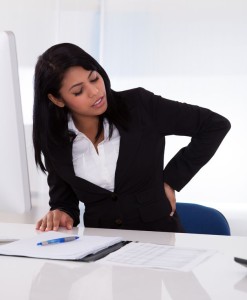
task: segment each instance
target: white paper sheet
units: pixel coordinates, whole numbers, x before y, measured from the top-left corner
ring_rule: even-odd
[[[69,242],[54,244],[43,246],[37,246],[38,242],[64,237],[71,236],[71,234],[67,234],[59,232],[49,231],[51,232],[44,232],[37,235],[32,238],[22,239],[18,241],[0,246],[0,254],[33,257],[39,258],[58,259],[79,259],[91,254],[95,253],[110,246],[122,241],[122,238],[118,237],[91,236],[81,236],[79,239]]]
[[[146,267],[168,269],[183,271],[189,271],[204,260],[215,253],[215,251],[209,250],[199,249],[183,248],[171,246],[153,244],[149,243],[132,242],[123,247],[119,250],[110,254],[106,257],[98,261],[100,263],[107,264],[111,264],[126,265],[138,267]]]

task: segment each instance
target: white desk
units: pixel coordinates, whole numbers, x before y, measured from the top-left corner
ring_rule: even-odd
[[[164,270],[100,265],[93,263],[69,262],[24,258],[0,256],[0,275],[1,299],[8,300],[48,300],[52,299],[67,300],[75,300],[80,299],[91,300],[162,300],[179,300],[183,299],[198,300],[210,299],[221,300],[247,300],[247,269],[233,261],[234,256],[247,256],[247,237],[235,237],[195,235],[151,232],[109,230],[105,229],[75,228],[72,233],[92,235],[121,236],[127,239],[186,247],[191,247],[207,249],[217,249],[218,253],[199,265],[191,272],[179,272]],[[22,238],[32,236],[36,233],[32,224],[26,224],[0,223],[0,235],[5,235]]]

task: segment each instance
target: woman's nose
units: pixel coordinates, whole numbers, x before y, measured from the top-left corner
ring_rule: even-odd
[[[99,90],[98,89],[95,85],[89,85],[88,88],[88,96],[91,98],[98,94]]]

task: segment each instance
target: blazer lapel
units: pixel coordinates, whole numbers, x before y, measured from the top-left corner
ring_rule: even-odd
[[[119,157],[118,157],[116,169],[115,174],[115,191],[116,191],[123,188],[125,184],[128,179],[129,172],[131,172],[131,167],[134,162],[136,156],[138,152],[140,147],[141,147],[140,142],[142,135],[139,131],[131,129],[132,130],[126,131],[121,128],[119,126],[118,128],[120,135],[120,140]]]
[[[53,152],[52,159],[53,163],[56,165],[56,169],[59,171],[59,175],[60,175],[67,180],[66,181],[70,182],[72,186],[74,186],[78,188],[79,189],[84,189],[90,192],[97,193],[103,193],[110,192],[82,178],[76,176],[74,171],[72,155],[72,142],[67,144],[60,146],[53,146],[52,154]]]
[[[132,129],[128,131],[123,130],[120,126],[118,128],[120,135],[120,143],[119,154],[116,167],[115,176],[115,191],[120,189],[124,189],[125,184],[128,180],[128,175],[131,170],[131,166],[134,162],[136,156],[141,146],[140,142],[142,135],[139,131]],[[60,175],[73,185],[81,189],[85,188],[92,192],[101,193],[110,192],[86,180],[76,176],[74,172],[73,162],[72,157],[72,143],[66,143],[68,144],[52,146],[52,151],[49,152],[52,153],[52,160],[56,167]]]

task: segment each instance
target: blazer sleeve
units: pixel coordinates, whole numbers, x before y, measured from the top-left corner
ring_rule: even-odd
[[[64,181],[56,172],[52,166],[48,159],[45,159],[45,163],[48,174],[47,181],[49,186],[49,190],[50,200],[49,199],[50,210],[58,209],[67,213],[74,221],[73,226],[77,226],[80,222],[80,218],[79,201],[75,194],[69,185],[69,184]]]
[[[212,158],[231,126],[230,122],[224,117],[208,109],[197,106],[170,100],[163,98],[145,90],[141,89],[142,99],[145,99],[144,104],[152,116],[155,127],[162,136],[173,135],[187,136],[191,137],[190,143],[179,151],[167,164],[163,172],[163,180],[176,190],[180,191],[205,164]]]

